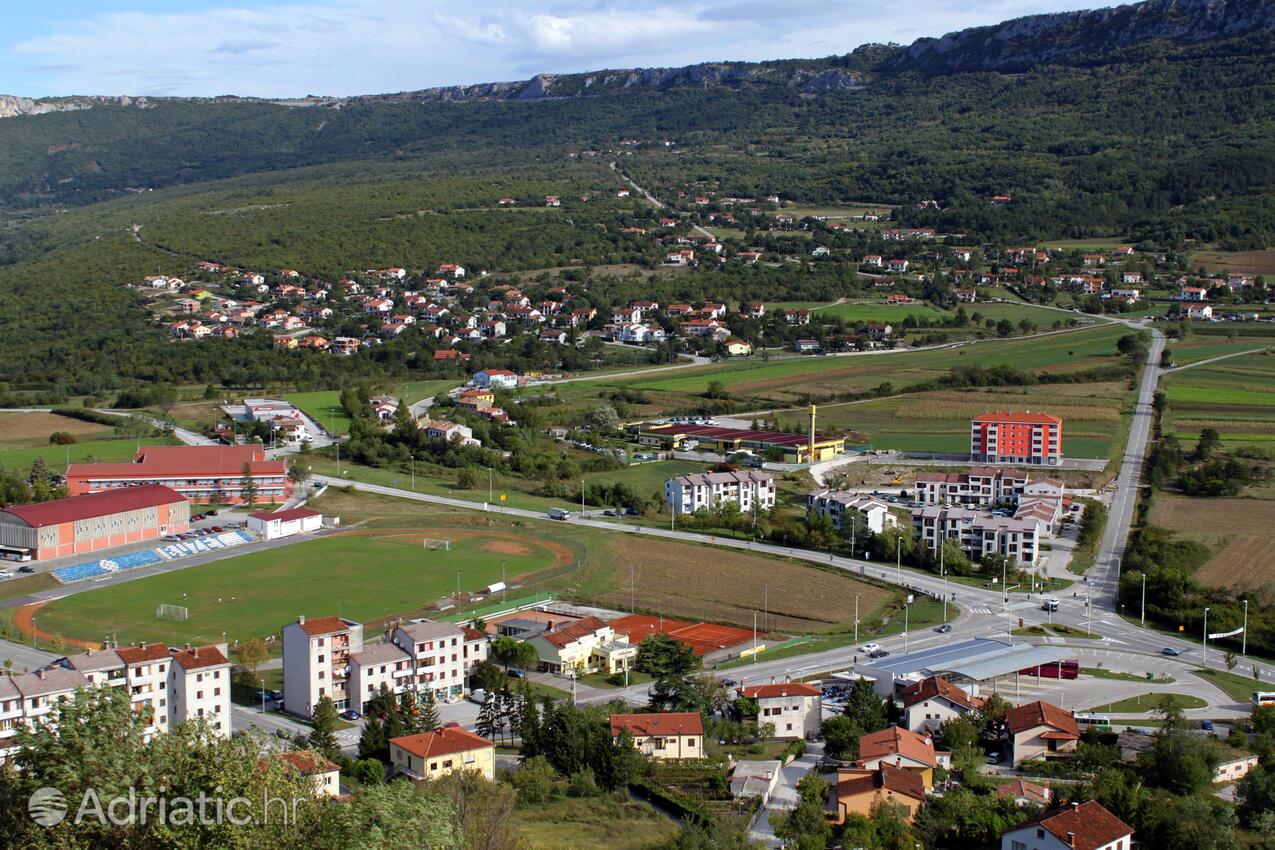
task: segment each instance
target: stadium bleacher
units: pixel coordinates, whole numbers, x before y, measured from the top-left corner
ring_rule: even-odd
[[[152,549],[140,550],[109,558],[96,560],[54,569],[49,572],[59,583],[66,584],[93,579],[167,561],[171,561],[203,553],[223,550],[250,542],[255,539],[245,531],[228,531],[220,534],[186,540]]]

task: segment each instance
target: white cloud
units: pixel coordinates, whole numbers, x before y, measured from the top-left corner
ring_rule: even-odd
[[[537,72],[566,72],[608,67],[679,65],[698,61],[802,57],[844,53],[868,41],[904,41],[1038,11],[1089,5],[1083,0],[913,0],[901,4],[882,0],[570,0],[468,0],[329,0],[273,4],[241,0],[240,8],[210,8],[182,13],[115,12],[52,25],[52,30],[9,47],[7,63],[30,89],[15,94],[130,94],[298,96],[311,93],[341,95],[409,90],[429,86],[526,78]]]

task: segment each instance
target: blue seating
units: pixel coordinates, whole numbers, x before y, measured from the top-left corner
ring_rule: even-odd
[[[165,545],[154,549],[140,550],[107,559],[101,559],[54,569],[50,573],[59,582],[65,584],[87,580],[158,563],[182,558],[201,553],[217,551],[253,542],[254,538],[246,531],[235,530],[208,537],[196,538]]]

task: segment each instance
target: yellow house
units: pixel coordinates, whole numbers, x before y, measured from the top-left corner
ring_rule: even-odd
[[[391,765],[397,771],[417,779],[435,779],[458,770],[477,770],[488,780],[494,780],[494,743],[453,724],[432,732],[394,738],[389,741]]]
[[[533,638],[529,643],[536,649],[540,661],[539,666],[544,671],[563,674],[573,671],[580,673],[602,672],[612,674],[631,667],[637,655],[637,647],[627,642],[627,635],[617,635],[609,624],[596,617],[588,617]]]
[[[907,811],[906,818],[910,823],[926,798],[925,787],[920,776],[909,770],[882,764],[874,770],[839,770],[836,784],[830,789],[829,818],[836,824],[843,824],[849,814],[870,815],[874,806],[879,802],[886,801],[902,807]]]
[[[296,349],[300,345],[297,337],[282,335],[273,337],[273,347],[276,349]]]
[[[738,338],[729,338],[722,343],[728,355],[733,356],[747,356],[752,354],[752,348],[750,344],[743,340]]]

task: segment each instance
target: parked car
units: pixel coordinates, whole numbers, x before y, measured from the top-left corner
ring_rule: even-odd
[[[998,764],[1000,761],[1000,752],[991,752],[987,754],[986,763],[991,764]]]
[[[270,699],[278,700],[282,700],[284,696],[283,691],[275,689],[268,691],[268,695]]]
[[[471,701],[480,705],[484,704],[487,699],[487,692],[481,688],[477,688],[470,692],[467,698]]]
[[[218,515],[218,510],[214,509],[206,511],[205,516],[210,517]]]
[[[361,715],[358,711],[351,709],[347,709],[339,714],[340,718],[347,721],[355,721],[360,719]]]
[[[1172,647],[1164,647],[1161,651],[1161,655],[1177,657],[1181,655],[1180,650]]]
[[[23,565],[18,568],[18,573],[24,573],[29,574],[35,572],[35,568],[28,565]]]
[[[1214,731],[1214,721],[1205,719],[1201,721],[1201,729],[1205,731]]]

